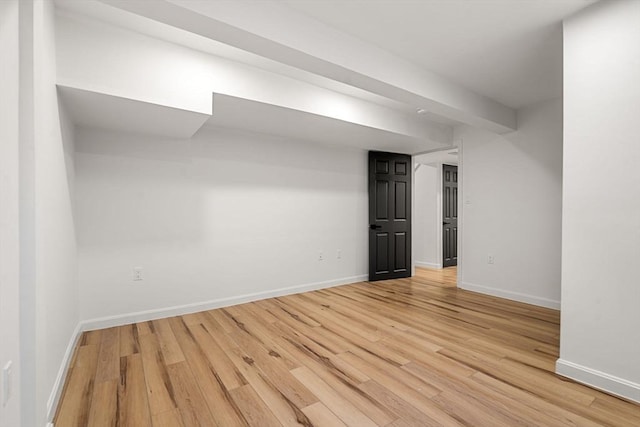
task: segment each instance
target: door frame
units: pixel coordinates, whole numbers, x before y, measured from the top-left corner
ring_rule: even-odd
[[[415,157],[419,155],[444,151],[449,151],[455,148],[458,148],[458,204],[459,208],[458,215],[458,246],[457,285],[463,284],[464,258],[464,211],[469,202],[464,195],[464,142],[461,137],[453,144],[445,148],[436,149],[414,154],[412,158],[412,197],[415,201],[416,181],[415,183],[416,164]],[[443,186],[442,168],[443,162],[436,163],[437,173],[436,207],[437,211],[436,220],[438,225],[436,235],[437,261],[439,268],[442,268],[443,262],[442,221],[442,184]],[[415,202],[412,206],[412,222],[417,218]],[[416,238],[412,235],[412,252],[416,254]],[[415,275],[415,257],[412,258],[412,275]],[[412,233],[415,233],[417,228],[412,224]]]

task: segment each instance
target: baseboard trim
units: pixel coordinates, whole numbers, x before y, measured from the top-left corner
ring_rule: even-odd
[[[252,293],[236,296],[217,299],[208,301],[150,310],[86,320],[81,322],[83,325],[83,331],[101,329],[162,318],[182,315],[224,307],[270,298],[316,290],[369,280],[367,275],[354,276],[326,281],[294,286],[261,292]]]
[[[437,263],[426,262],[422,261],[415,261],[415,266],[417,267],[421,267],[435,269],[442,269],[442,265]]]
[[[83,331],[82,323],[78,323],[72,335],[64,355],[51,393],[47,403],[47,420],[53,420],[60,399],[64,384],[77,343]],[[52,422],[49,423],[53,426]]]
[[[561,306],[560,301],[557,301],[545,298],[530,295],[496,288],[474,284],[467,282],[463,282],[458,286],[462,289],[499,297],[538,306],[559,310]]]
[[[558,359],[556,363],[556,373],[560,375],[595,388],[606,392],[635,402],[640,403],[640,384],[629,381],[615,376],[562,359]]]

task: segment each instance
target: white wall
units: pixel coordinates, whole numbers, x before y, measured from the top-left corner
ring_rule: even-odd
[[[56,89],[55,35],[54,26],[55,17],[53,1],[36,0],[33,7],[34,79],[34,151],[35,193],[34,197],[35,243],[35,375],[35,403],[34,420],[25,425],[44,425],[54,409],[56,395],[51,392],[59,389],[56,384],[63,379],[62,366],[70,352],[71,341],[78,323],[77,257],[73,211],[73,145],[71,129],[63,111],[59,111]]]
[[[640,283],[636,261],[640,248],[640,126],[640,1],[628,0],[600,2],[566,21],[564,25],[564,96],[565,102],[563,226],[562,309],[560,360],[557,368],[559,372],[578,380],[640,401]]]
[[[20,380],[19,299],[19,171],[19,66],[19,5],[17,0],[0,2],[0,89],[0,312],[0,369],[4,368],[9,361],[13,363],[11,383],[11,398],[0,391],[0,427],[20,426]],[[4,383],[0,378],[0,390],[4,390]]]
[[[421,164],[415,174],[415,201],[414,199],[415,209],[413,223],[414,257],[416,266],[435,268],[442,268],[441,253],[441,249],[438,240],[438,225],[440,216],[438,215],[439,205],[438,198],[441,197],[441,191],[438,191],[439,183],[439,172],[442,166],[438,166]]]
[[[553,100],[522,109],[518,113],[519,130],[506,135],[497,135],[486,131],[465,127],[458,129],[456,139],[462,139],[462,151],[464,162],[462,166],[463,194],[462,253],[461,258],[462,268],[461,287],[498,296],[548,307],[559,308],[560,300],[561,203],[562,191],[562,104],[560,100]],[[488,264],[488,254],[494,255],[495,264]]]
[[[20,374],[20,420],[22,425],[36,425],[37,411],[37,376],[36,349],[38,341],[36,335],[36,307],[35,204],[35,145],[34,106],[35,102],[34,87],[35,74],[34,63],[34,1],[19,1],[20,76],[19,123],[19,196],[20,294]]]
[[[166,314],[167,308],[194,305],[177,309],[189,311],[292,291],[366,279],[367,268],[367,157],[365,151],[341,149],[220,130],[203,130],[190,140],[163,140],[98,131],[78,130],[76,144],[77,212],[81,319],[88,320],[116,316],[105,324]],[[132,268],[143,266],[144,281],[132,281]],[[318,261],[319,251],[323,251],[324,261]],[[338,248],[342,259],[337,259]]]

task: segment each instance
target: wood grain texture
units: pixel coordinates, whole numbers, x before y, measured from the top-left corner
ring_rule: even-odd
[[[120,381],[118,387],[118,413],[117,426],[132,426],[130,427],[149,425],[151,422],[147,392],[145,381],[142,358],[140,354],[135,354],[126,356],[120,358]]]
[[[90,424],[88,424],[94,393],[95,377],[99,351],[99,345],[89,344],[78,348],[76,352],[75,363],[70,369],[67,377],[63,395],[57,410],[56,423],[66,426],[85,426]]]
[[[93,393],[92,403],[87,425],[99,427],[114,427],[118,425],[118,381],[113,380],[100,383],[95,386]]]
[[[418,269],[414,278],[360,283],[120,327],[84,333],[76,347],[55,421],[56,427],[81,426],[306,426],[587,426],[640,426],[640,406],[559,377],[553,372],[558,353],[560,312],[457,289],[455,267],[441,270]]]

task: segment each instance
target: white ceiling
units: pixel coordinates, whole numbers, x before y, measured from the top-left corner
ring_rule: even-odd
[[[562,39],[561,22],[564,18],[589,5],[596,0],[286,0],[277,0],[285,5],[344,32],[375,45],[422,67],[440,74],[465,87],[513,108],[561,96],[562,86]]]
[[[562,95],[562,20],[597,0],[207,0],[56,0],[56,5],[63,11],[84,15],[141,33],[243,63],[397,110],[412,120],[424,100],[432,109],[419,117],[426,122],[439,122],[451,127],[466,120],[506,131],[514,130],[503,118],[512,115],[515,123],[515,108]],[[170,135],[184,137],[206,121],[208,127],[228,127],[314,140],[313,135],[327,135],[332,143],[359,146],[353,141],[366,141],[365,148],[416,153],[437,147],[411,137],[330,119],[230,97],[218,97],[216,114],[209,118],[161,106],[149,108],[145,102],[128,103],[110,96],[97,97],[68,89],[64,94],[74,110],[71,115],[83,126],[115,126],[124,123],[135,131],[143,131],[119,116],[104,111],[104,105],[121,104],[124,111],[148,108],[150,117],[164,116],[168,124],[178,122],[178,135]],[[325,55],[328,50],[340,51],[342,56]],[[102,104],[102,108],[89,108],[92,102]],[[386,68],[382,74],[376,73],[377,67]],[[249,111],[253,120],[243,120]]]
[[[217,94],[212,95],[215,114],[209,115],[83,89],[57,85],[63,104],[73,123],[79,127],[169,138],[188,139],[203,127],[219,129],[234,129],[296,140],[363,149],[371,149],[411,154],[422,151],[445,147],[447,143],[418,138],[295,110],[235,97]]]
[[[214,113],[207,121],[204,127],[215,128],[238,129],[245,131],[291,138],[295,140],[304,141],[369,150],[376,150],[412,154],[447,146],[447,142],[439,142],[435,139],[419,138],[374,128],[301,111],[219,94],[214,94]]]
[[[174,138],[190,138],[209,119],[210,115],[132,99],[60,85],[57,88],[63,103],[74,124],[81,127],[93,128],[105,130],[117,130],[129,133]]]
[[[60,10],[78,14],[157,38],[224,58],[228,58],[232,60],[286,76],[337,92],[400,111],[413,114],[416,110],[415,106],[399,102],[356,87],[258,55],[212,39],[138,15],[133,14],[94,0],[54,0]],[[424,120],[455,126],[459,122],[427,111],[419,116]],[[244,0],[233,0],[237,2]]]

